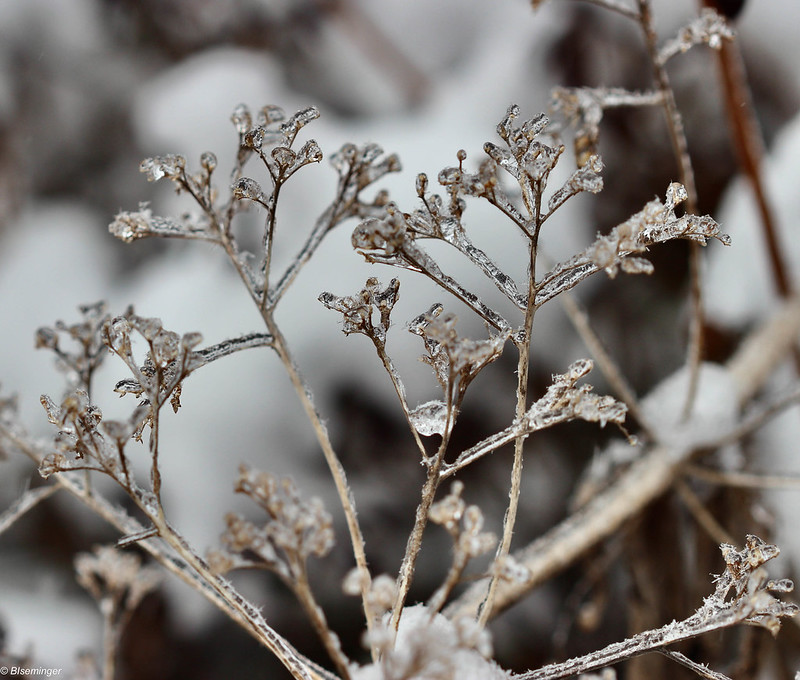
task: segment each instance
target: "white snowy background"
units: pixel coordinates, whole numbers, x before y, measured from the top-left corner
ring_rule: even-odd
[[[160,317],[170,330],[201,331],[208,343],[259,328],[258,317],[221,254],[203,245],[170,244],[145,262],[127,265],[105,227],[118,209],[135,209],[138,199],[148,199],[157,214],[175,214],[186,206],[165,187],[148,187],[133,158],[107,165],[127,202],[110,208],[94,197],[31,192],[12,164],[50,175],[76,170],[60,163],[75,143],[103,145],[108,130],[90,128],[99,116],[91,95],[95,87],[130,115],[130,145],[142,154],[183,153],[194,166],[201,152],[212,149],[227,168],[236,149],[229,115],[235,104],[279,104],[288,112],[316,103],[269,53],[218,45],[169,65],[126,60],[105,29],[98,4],[89,0],[1,0],[0,5],[0,124],[11,129],[26,101],[15,74],[25,53],[53,80],[50,95],[13,141],[15,152],[0,160],[6,172],[0,200],[0,376],[3,392],[16,391],[24,420],[33,433],[49,432],[37,398],[43,392],[60,397],[60,381],[49,356],[33,349],[33,330],[58,320],[77,321],[77,305],[105,298],[114,314],[132,302],[140,315]],[[509,103],[518,102],[527,116],[545,108],[551,80],[542,61],[547,45],[564,30],[564,3],[549,2],[535,15],[523,0],[439,0],[433,3],[402,0],[360,0],[365,12],[427,77],[429,84],[418,107],[410,107],[391,80],[334,24],[321,31],[328,59],[343,65],[333,86],[360,114],[348,118],[321,104],[322,117],[305,130],[330,155],[344,142],[374,142],[401,156],[404,172],[381,181],[401,206],[414,206],[414,176],[423,170],[433,178],[463,147],[475,161]],[[212,544],[222,527],[221,516],[232,506],[231,485],[240,461],[295,477],[302,490],[324,496],[332,511],[336,503],[315,459],[314,441],[278,361],[265,351],[240,355],[201,371],[186,384],[181,412],[170,421],[161,445],[168,511],[174,524],[201,548]],[[353,294],[371,274],[387,281],[393,273],[364,265],[349,247],[350,225],[331,235],[285,300],[279,318],[325,414],[331,387],[338,379],[357,380],[370,394],[392,399],[389,386],[359,338],[343,338],[336,316],[315,302],[319,291]],[[0,610],[10,649],[19,654],[31,646],[42,664],[71,668],[76,650],[99,643],[99,618],[85,597],[65,598],[67,572],[54,576],[48,566],[10,550],[0,536]],[[708,248],[708,312],[721,324],[741,329],[765,314],[774,301],[748,192],[739,181],[732,185],[717,217],[734,241],[732,249]],[[749,50],[764,52],[786,69],[787,87],[800,89],[800,46],[796,38],[800,7],[795,0],[751,0],[737,26]],[[797,281],[800,277],[800,124],[799,120],[783,129],[768,163],[767,178]],[[287,233],[277,252],[278,264],[287,262],[324,205],[336,175],[325,162],[301,173],[283,197],[282,223]],[[432,379],[416,362],[419,340],[402,331],[402,323],[440,298],[428,286],[405,276],[392,344],[409,382],[412,402],[435,397]],[[792,412],[765,433],[763,469],[800,473],[798,417]],[[769,497],[779,514],[778,544],[800,564],[800,535],[790,527],[800,512],[800,492],[775,492]],[[0,467],[0,510],[23,490],[32,472],[25,463],[10,460]],[[568,363],[581,351],[579,345],[562,346],[557,316],[543,318],[536,346]],[[202,626],[208,607],[173,582],[170,587],[186,626]],[[590,227],[545,236],[550,251],[563,257],[588,242]],[[516,237],[497,230],[477,238],[501,261],[513,261]],[[665,36],[694,8],[693,2],[655,2]],[[384,490],[377,479],[375,487],[356,490],[365,504]],[[586,205],[578,202],[563,215],[580,225]],[[131,405],[109,398],[100,402],[108,415]],[[107,386],[122,375],[107,367],[102,378]],[[58,498],[48,502],[73,513],[74,503]]]

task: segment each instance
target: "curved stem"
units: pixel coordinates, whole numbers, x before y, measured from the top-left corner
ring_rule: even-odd
[[[309,583],[307,571],[304,565],[297,565],[297,568],[293,569],[293,580],[285,582],[287,586],[295,593],[327,653],[333,662],[342,680],[350,680],[351,676],[347,658],[342,651],[340,641],[328,624],[324,612],[314,597]]]
[[[314,403],[312,395],[290,353],[285,339],[270,312],[264,312],[263,318],[273,339],[273,347],[283,363],[307,417],[312,426],[330,471],[344,512],[356,564],[359,571],[362,590],[362,602],[368,629],[372,628],[375,617],[368,600],[368,595],[371,584],[371,578],[367,564],[364,538],[356,516],[355,501],[349,488],[344,469],[333,447],[326,427]]]

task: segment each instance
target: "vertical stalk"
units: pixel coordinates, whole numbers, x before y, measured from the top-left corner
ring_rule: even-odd
[[[102,670],[103,676],[103,680],[114,680],[115,676],[116,660],[116,652],[121,632],[114,622],[117,607],[112,598],[107,596],[99,601],[99,603],[103,618],[103,665]]]
[[[680,180],[687,192],[686,210],[692,214],[697,214],[697,195],[696,184],[683,123],[665,67],[660,61],[658,55],[658,39],[653,22],[651,0],[638,0],[639,19],[657,87],[661,94],[671,144],[678,167]],[[690,415],[697,392],[700,364],[703,352],[703,303],[701,279],[700,245],[691,241],[690,246],[689,272],[690,276],[690,301],[691,309],[687,357],[690,373],[689,385],[683,410],[684,419]]]
[[[518,378],[515,417],[518,421],[524,416],[527,406],[530,354],[533,321],[536,309],[536,264],[538,249],[538,239],[542,223],[541,215],[542,181],[537,181],[534,202],[529,208],[533,214],[534,227],[532,237],[529,244],[528,285],[527,304],[523,328],[517,334],[515,342],[518,352],[518,363],[517,372]],[[520,434],[515,440],[509,499],[509,503],[504,516],[502,537],[495,556],[494,564],[498,566],[500,562],[509,555],[515,522],[518,511],[522,474],[524,443],[528,436]],[[490,617],[498,583],[499,572],[497,568],[490,578],[486,595],[478,610],[478,623],[485,627]]]

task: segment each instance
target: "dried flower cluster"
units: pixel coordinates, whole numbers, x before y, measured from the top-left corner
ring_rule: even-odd
[[[308,556],[325,557],[333,546],[332,517],[325,511],[319,499],[303,502],[291,478],[277,479],[269,473],[253,471],[243,465],[234,490],[250,497],[267,514],[268,520],[263,527],[256,526],[239,515],[231,513],[225,517],[227,528],[221,539],[227,552],[214,552],[208,559],[215,571],[222,572],[235,568],[260,566],[275,571],[289,583],[303,576]]]

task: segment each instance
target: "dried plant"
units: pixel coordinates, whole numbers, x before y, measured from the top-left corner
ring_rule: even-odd
[[[612,88],[559,88],[552,94],[552,111],[525,119],[519,107],[509,106],[495,129],[500,142],[486,142],[484,158],[471,170],[464,150],[438,176],[439,194],[425,174],[416,176],[417,206],[406,211],[372,186],[401,165],[376,145],[345,145],[329,159],[339,177],[336,192],[288,266],[278,271],[272,254],[281,232],[277,209],[283,186],[305,167],[323,160],[317,141],[301,139],[320,111],[310,107],[289,116],[273,105],[253,112],[242,104],[231,115],[239,147],[230,179],[220,179],[215,155],[204,152],[197,168],[179,154],[147,158],[140,168],[149,181],[167,180],[194,205],[181,219],[157,216],[148,205],[118,214],[108,229],[128,244],[150,236],[200,240],[222,249],[263,320],[263,329],[205,347],[198,331],[181,335],[130,309],[113,316],[102,302],[80,308],[81,320],[37,330],[36,346],[53,352],[67,384],[63,398],[42,397],[42,404],[56,433],[51,443],[36,442],[19,423],[12,398],[0,401],[0,454],[22,453],[34,461],[47,485],[28,491],[0,517],[0,532],[56,490],[63,488],[120,531],[119,549],[135,546],[194,588],[273,653],[294,678],[510,678],[546,680],[590,672],[656,650],[705,677],[724,678],[670,645],[743,622],[763,627],[774,635],[798,607],[777,597],[792,591],[789,579],[769,580],[763,566],[779,549],[750,534],[743,549],[722,544],[725,567],[709,597],[688,617],[567,661],[516,674],[495,664],[487,626],[493,617],[590,552],[672,487],[693,493],[680,481],[695,459],[746,435],[766,419],[744,413],[776,363],[793,346],[799,317],[796,300],[759,333],[760,352],[747,343],[724,365],[701,362],[703,318],[698,246],[731,242],[711,216],[698,215],[695,183],[681,118],[664,66],[673,57],[702,42],[715,50],[736,37],[725,19],[709,8],[663,45],[657,43],[649,0],[594,2],[640,25],[654,75],[653,91],[633,92]],[[389,349],[401,284],[395,277],[386,286],[372,276],[359,291],[322,292],[318,301],[340,315],[343,333],[368,337],[395,392],[424,475],[411,528],[396,577],[372,573],[354,495],[327,428],[275,313],[288,290],[330,231],[353,219],[352,246],[366,261],[425,276],[439,288],[445,302],[420,301],[420,314],[407,323],[441,392],[440,398],[414,405]],[[234,489],[255,503],[262,517],[226,514],[220,546],[203,557],[170,522],[161,491],[175,481],[162,477],[161,431],[167,405],[177,414],[189,375],[235,352],[257,347],[269,347],[282,363],[324,456],[345,520],[355,567],[345,582],[345,592],[361,597],[368,661],[349,658],[314,592],[308,558],[324,559],[334,544],[334,518],[317,497],[306,500],[292,480],[242,466]],[[604,347],[570,291],[601,271],[608,277],[653,273],[649,250],[676,239],[690,242],[692,318],[685,369],[640,400]],[[539,245],[548,221],[574,196],[602,191],[604,166],[599,152],[603,112],[614,107],[662,107],[680,178],[665,188],[664,199],[644,199],[640,210],[564,261],[553,263]],[[572,513],[534,542],[511,550],[520,507],[526,440],[544,430],[578,420],[620,431],[597,458]],[[138,557],[111,547],[76,558],[78,579],[99,603],[107,629],[103,673],[112,678],[121,630],[144,594],[156,585],[151,566],[141,567]],[[270,614],[245,598],[226,574],[245,567],[270,570],[293,593],[329,656],[332,672],[305,657],[270,624]],[[503,428],[465,447],[455,436],[468,392],[480,374],[507,351],[514,351],[515,407]],[[571,360],[538,395],[530,377],[538,309],[559,299],[593,357]],[[469,467],[506,445],[514,448],[502,525],[491,527],[481,508],[464,500],[476,478],[464,474]],[[518,272],[507,271],[473,241],[464,215],[475,200],[491,207],[500,224],[523,238]],[[428,522],[442,526],[452,540],[452,560],[444,578],[422,606],[409,603]],[[110,354],[125,368],[113,391],[135,402],[122,420],[105,420],[95,378],[98,368]],[[502,306],[485,302],[477,282],[454,279],[430,247],[435,241],[465,258],[506,301]],[[256,252],[243,245],[234,226],[239,215],[254,208],[265,219]],[[464,336],[452,305],[478,318],[486,329],[480,338]],[[96,477],[109,477],[130,499],[126,508],[116,505]],[[596,364],[614,395],[597,394],[584,380]],[[556,169],[562,170],[571,136],[575,164],[555,187]],[[442,496],[440,485],[457,474],[464,475]],[[142,448],[146,448],[148,474],[141,473]]]

